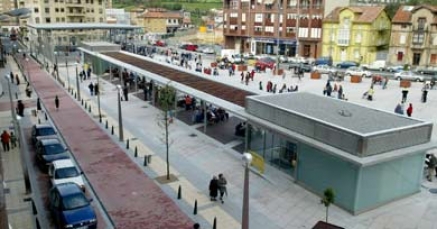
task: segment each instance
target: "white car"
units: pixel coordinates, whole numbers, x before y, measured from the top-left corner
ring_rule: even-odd
[[[72,182],[77,184],[83,190],[85,190],[85,183],[82,174],[77,168],[71,159],[63,159],[61,160],[55,160],[50,166],[48,172],[48,174],[50,178],[52,186],[54,186],[60,184]]]
[[[409,71],[402,71],[394,74],[394,78],[397,80],[406,80],[419,82],[423,82],[425,79],[425,77],[416,73]]]
[[[201,51],[205,54],[214,54],[214,49],[211,47],[206,47]]]
[[[316,72],[323,74],[334,74],[338,71],[336,69],[328,65],[318,65],[313,67],[313,71]]]
[[[345,76],[353,76],[351,75],[366,77],[366,78],[370,78],[372,75],[373,74],[369,71],[365,70],[361,67],[357,67],[353,66],[351,67],[349,67],[345,72]]]

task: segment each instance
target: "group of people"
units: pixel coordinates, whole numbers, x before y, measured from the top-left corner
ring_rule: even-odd
[[[216,108],[211,106],[206,109],[206,119],[208,123],[213,124],[217,123],[221,121],[225,121],[229,119],[229,114],[222,108]],[[192,117],[192,122],[195,123],[200,123],[204,122],[205,114],[205,110],[198,107],[196,107]]]
[[[209,186],[209,190],[210,200],[213,201],[217,201],[217,196],[223,205],[224,202],[224,200],[223,198],[226,193],[227,196],[227,191],[226,184],[227,186],[227,181],[224,175],[223,174],[219,174],[218,177],[214,175],[210,182]]]
[[[99,93],[99,87],[98,83],[95,83],[91,81],[89,85],[88,86],[90,93],[91,96],[97,96]]]
[[[279,93],[290,92],[294,92],[298,91],[298,86],[297,84],[294,88],[293,85],[290,85],[290,87],[286,87],[288,86],[284,83],[280,90],[279,88],[278,94]],[[273,84],[273,82],[272,81],[268,81],[266,85],[266,91],[275,94],[277,91],[277,84]],[[263,90],[263,85],[261,80],[259,83],[259,90]]]
[[[407,109],[405,111],[405,101],[402,101],[396,105],[394,112],[401,115],[405,115],[403,114],[406,113],[408,117],[411,117],[413,112],[413,107],[412,103],[409,103],[409,105]]]
[[[337,94],[337,98],[343,100],[347,100],[344,93],[343,86],[339,84],[338,86],[335,82],[333,87],[331,84],[331,82],[332,81],[328,80],[323,90],[323,95],[330,97],[335,93]]]
[[[11,131],[11,133],[10,133],[6,130],[4,130],[0,137],[2,143],[3,149],[4,152],[8,152],[12,147],[12,149],[16,147],[17,145],[17,138],[15,134]]]

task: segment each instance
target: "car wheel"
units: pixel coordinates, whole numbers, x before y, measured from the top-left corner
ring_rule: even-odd
[[[421,82],[422,80],[420,78],[416,78],[416,82]]]
[[[348,73],[346,74],[345,75],[345,76],[350,77],[352,76],[350,75],[352,74]]]
[[[395,79],[399,81],[403,80],[402,79],[401,77],[396,77]]]

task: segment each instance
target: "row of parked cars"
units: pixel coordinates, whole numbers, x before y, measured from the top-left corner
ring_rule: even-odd
[[[97,228],[97,218],[91,203],[92,199],[87,198],[85,191],[85,184],[83,174],[78,168],[75,163],[70,157],[70,153],[68,149],[61,141],[54,127],[48,123],[37,124],[32,127],[31,134],[31,141],[35,150],[35,159],[38,166],[43,173],[48,173],[50,180],[51,188],[48,195],[48,207],[56,224],[57,228],[70,228],[83,229],[81,228],[93,229]]]

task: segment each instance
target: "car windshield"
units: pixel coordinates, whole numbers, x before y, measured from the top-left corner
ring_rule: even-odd
[[[50,127],[45,127],[47,128],[40,128],[36,131],[38,132],[37,136],[44,136],[55,135],[56,133],[54,129]]]
[[[273,59],[269,58],[262,58],[261,61],[271,63],[271,62],[275,62]]]
[[[79,175],[79,174],[76,168],[74,167],[67,167],[65,168],[61,168],[56,170],[55,175],[55,179],[61,179],[75,177]]]
[[[65,152],[65,148],[60,144],[49,144],[44,146],[45,150],[45,155],[54,155],[59,154]]]
[[[80,192],[70,195],[67,196],[63,198],[63,204],[64,210],[71,210],[84,207],[89,205],[89,201],[86,198],[84,194]]]

